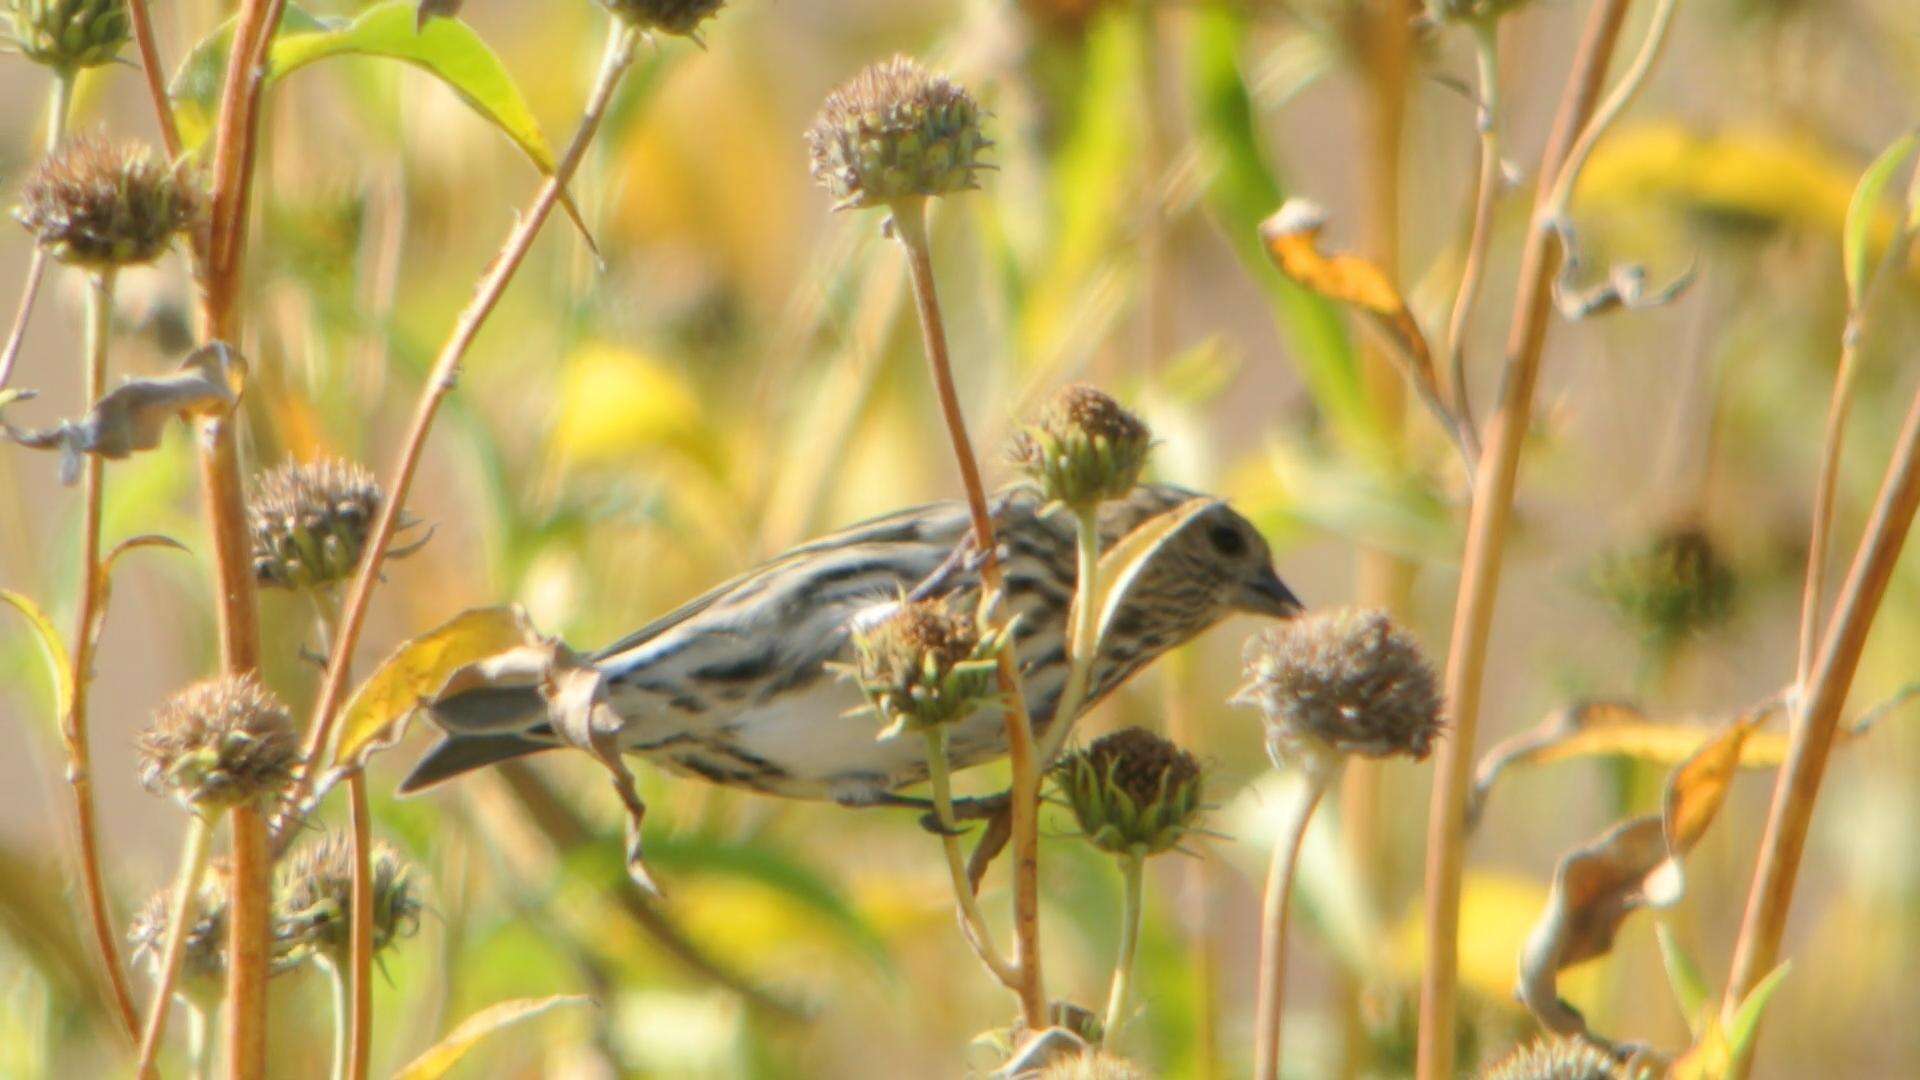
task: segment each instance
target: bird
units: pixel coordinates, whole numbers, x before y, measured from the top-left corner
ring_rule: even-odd
[[[851,659],[853,626],[903,596],[977,598],[982,584],[965,502],[946,501],[903,509],[803,544],[716,587],[588,657],[605,682],[607,703],[619,719],[618,748],[675,774],[775,796],[852,806],[919,805],[898,793],[929,778],[925,742],[910,738],[881,739],[857,687],[833,670]],[[1097,653],[1082,714],[1149,663],[1237,612],[1286,620],[1302,611],[1302,604],[1275,572],[1269,547],[1254,525],[1224,502],[1212,501],[1156,546],[1112,621]],[[1048,733],[1067,677],[1066,623],[1076,581],[1076,527],[1070,514],[1052,511],[1029,484],[996,492],[989,505],[1005,582],[1003,603],[1036,737]],[[398,789],[410,795],[484,767],[566,745],[547,723],[545,703],[534,688],[487,688],[435,702],[425,714],[443,734]],[[1203,496],[1169,484],[1140,484],[1124,499],[1103,504],[1097,519],[1103,551],[1147,520]],[[951,725],[947,740],[950,766],[960,770],[1006,754],[1005,723],[997,703]]]

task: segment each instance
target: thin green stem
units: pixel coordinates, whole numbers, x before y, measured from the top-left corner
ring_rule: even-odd
[[[1649,21],[1647,33],[1640,50],[1606,99],[1596,110],[1567,155],[1556,176],[1552,192],[1536,219],[1546,227],[1557,227],[1565,223],[1573,188],[1598,142],[1642,89],[1664,46],[1678,6],[1677,0],[1660,0]]]
[[[1118,858],[1123,881],[1123,904],[1121,937],[1111,981],[1104,1024],[1103,1043],[1110,1048],[1114,1043],[1114,1036],[1123,1019],[1143,917],[1143,858],[1135,854]]]
[[[1002,955],[993,942],[989,928],[979,908],[967,871],[966,860],[959,842],[959,832],[954,815],[946,732],[941,726],[924,731],[932,799],[963,930],[970,945],[981,960],[997,978],[1009,987],[1018,986],[1018,971]]]
[[[1100,583],[1099,579],[1100,545],[1096,508],[1075,512],[1077,567],[1075,598],[1072,608],[1073,623],[1068,644],[1070,665],[1066,681],[1041,744],[1040,760],[1043,767],[1055,759],[1063,747],[1091,688],[1092,673],[1098,649]]]
[[[1501,167],[1498,134],[1499,114],[1498,19],[1491,19],[1472,23],[1479,93],[1476,116],[1480,155],[1472,222],[1462,277],[1448,324],[1447,361],[1451,383],[1451,408],[1461,424],[1471,431],[1474,426],[1466,372],[1465,345],[1473,312],[1483,280],[1501,182]]]
[[[349,940],[344,973],[335,971],[335,979],[345,978],[348,1007],[343,1055],[336,1062],[336,1080],[366,1080],[370,1065],[372,1025],[371,992],[373,942],[372,849],[372,820],[364,771],[356,768],[346,776],[350,826],[352,869],[349,910]],[[322,655],[332,656],[339,619],[338,597],[330,586],[310,591],[315,610]]]
[[[36,244],[31,255],[27,273],[15,319],[0,357],[0,391],[7,385],[23,344],[26,330],[43,282],[48,261],[45,251]],[[49,98],[45,152],[50,155],[57,151],[64,140],[70,117],[74,78],[71,73],[58,73],[52,86]]]
[[[330,956],[323,956],[317,959],[319,965],[328,977],[332,1010],[332,1059],[331,1074],[332,1080],[346,1080],[352,1055],[352,1045],[350,1016],[353,1010],[348,977],[338,959]]]
[[[1290,894],[1306,832],[1316,807],[1343,770],[1344,759],[1331,751],[1309,756],[1305,764],[1303,789],[1274,844],[1263,902],[1261,947],[1256,1018],[1256,1080],[1277,1080],[1280,1073],[1287,930]]]
[[[169,922],[158,975],[141,1041],[136,1075],[144,1080],[157,1076],[156,1061],[193,922],[197,917],[195,903],[207,863],[210,840],[218,820],[195,814],[190,818],[174,890],[168,910]]]
[[[210,1074],[210,1060],[211,1038],[209,1009],[193,998],[184,998],[182,1004],[186,1012],[188,1051],[188,1075],[194,1080],[205,1080]]]

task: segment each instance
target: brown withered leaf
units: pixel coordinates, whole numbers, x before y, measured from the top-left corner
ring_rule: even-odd
[[[1743,746],[1759,721],[1752,715],[1730,723],[1675,769],[1667,780],[1662,812],[1629,819],[1563,857],[1555,871],[1547,906],[1520,954],[1518,996],[1543,1026],[1559,1034],[1584,1037],[1611,1046],[1588,1029],[1583,1016],[1557,994],[1557,975],[1565,968],[1609,953],[1624,918],[1643,907],[1666,908],[1680,901],[1685,887],[1680,863],[1706,829],[1721,806],[1740,761]]]
[[[1477,825],[1496,781],[1511,767],[1542,765],[1580,757],[1610,755],[1670,766],[1684,762],[1716,735],[1716,729],[1696,724],[1655,721],[1631,704],[1611,701],[1588,701],[1572,704],[1544,717],[1537,725],[1495,744],[1479,762],[1467,807],[1468,828]],[[1749,769],[1775,768],[1784,760],[1790,739],[1783,733],[1754,731],[1743,742],[1738,764]],[[1760,724],[1785,708],[1777,697],[1754,707],[1744,719]]]
[[[1324,210],[1310,200],[1294,197],[1260,225],[1261,239],[1274,263],[1290,278],[1314,292],[1358,308],[1393,342],[1403,361],[1411,367],[1413,377],[1430,386],[1436,384],[1429,345],[1397,288],[1377,265],[1361,257],[1344,253],[1326,254],[1318,248],[1326,217]]]
[[[465,0],[420,0],[417,11],[416,30],[424,29],[427,22],[433,17],[458,17]]]
[[[83,455],[92,454],[115,461],[158,446],[168,420],[228,411],[237,403],[244,376],[244,363],[225,343],[214,342],[190,353],[176,372],[165,376],[130,380],[104,395],[85,416],[42,431],[22,431],[0,419],[0,427],[10,439],[29,448],[58,450],[62,454],[61,475],[64,484],[76,481]]]

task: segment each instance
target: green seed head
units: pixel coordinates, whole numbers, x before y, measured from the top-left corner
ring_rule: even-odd
[[[111,63],[130,38],[131,27],[127,0],[9,0],[13,36],[23,54],[35,62],[66,72]]]
[[[1594,572],[1594,586],[1627,623],[1636,627],[1650,648],[1665,651],[1725,622],[1732,613],[1737,591],[1736,578],[1710,537],[1698,527],[1686,526],[1664,531],[1639,549],[1617,552],[1604,558]]]
[[[724,6],[725,0],[598,0],[601,4],[622,19],[642,30],[694,37],[699,24],[716,13]]]
[[[324,587],[346,579],[355,572],[383,500],[381,489],[367,469],[347,462],[331,460],[308,464],[286,464],[262,475],[247,507],[256,578],[261,586],[289,589]]]
[[[980,132],[980,108],[966,91],[944,77],[930,73],[903,55],[869,67],[829,95],[808,135],[813,175],[835,199],[835,209],[870,207],[915,197],[934,196],[975,188],[980,153],[991,145]]]
[[[318,955],[337,960],[349,949],[353,859],[351,837],[334,833],[293,853],[282,866],[274,916],[275,934],[293,956]],[[422,905],[413,866],[386,842],[375,842],[371,854],[373,947],[376,953],[417,932]]]
[[[1382,612],[1349,608],[1298,617],[1250,639],[1245,652],[1246,681],[1231,703],[1258,707],[1267,718],[1269,751],[1279,760],[1318,750],[1382,757],[1401,754],[1424,760],[1442,727],[1438,683],[1416,640]]]
[[[171,794],[194,811],[218,811],[241,805],[264,803],[286,790],[302,750],[289,712],[251,675],[210,679],[190,686],[165,702],[138,741],[141,781],[151,792]]]
[[[880,738],[889,738],[907,730],[924,730],[960,720],[991,702],[998,692],[995,677],[998,656],[1008,632],[985,630],[975,621],[951,612],[944,600],[901,601],[893,612],[870,626],[856,628],[852,636],[855,658],[851,671],[872,711],[884,725]]]
[[[1197,759],[1168,740],[1136,726],[1111,733],[1062,760],[1053,771],[1054,782],[1089,841],[1102,850],[1118,855],[1149,856],[1172,848],[1193,828],[1201,809],[1203,774]]]
[[[1624,1080],[1628,1073],[1607,1052],[1581,1039],[1543,1037],[1515,1050],[1480,1073],[1480,1080]]]
[[[137,144],[115,145],[99,137],[82,137],[72,140],[43,161],[28,178],[13,216],[35,236],[40,246],[59,260],[89,270],[107,270],[150,263],[166,252],[176,236],[196,225],[204,207],[200,191],[188,174],[164,162],[155,152]]]
[[[1100,390],[1075,383],[1060,390],[1033,424],[1015,438],[1012,454],[1015,463],[1040,487],[1046,498],[1080,512],[1092,512],[1101,502],[1125,499],[1137,484],[1151,449],[1152,435],[1144,423]]]

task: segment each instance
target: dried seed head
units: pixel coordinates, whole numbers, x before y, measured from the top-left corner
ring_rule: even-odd
[[[300,756],[299,740],[288,711],[252,675],[216,677],[193,685],[164,702],[138,743],[141,782],[152,792],[172,794],[194,811],[216,811],[270,799],[287,787]]]
[[[130,37],[131,26],[127,0],[10,0],[12,35],[23,54],[33,61],[66,72],[111,63]]]
[[[1267,720],[1269,750],[1277,760],[1325,750],[1375,757],[1403,754],[1424,760],[1442,726],[1441,699],[1435,676],[1416,640],[1382,612],[1349,608],[1304,616],[1265,631],[1248,641],[1244,658],[1246,681],[1231,701],[1260,708]]]
[[[277,938],[296,956],[317,954],[336,959],[349,949],[353,859],[351,837],[333,833],[298,850],[282,865],[274,918]],[[412,865],[387,843],[375,842],[371,854],[373,946],[377,952],[417,932],[422,905]]]
[[[944,77],[929,73],[905,55],[869,67],[830,94],[807,136],[812,162],[811,173],[835,199],[835,209],[869,207],[920,196],[937,196],[976,187],[974,172],[982,166],[978,155],[991,144],[981,134],[979,108],[967,92]]]
[[[1627,1074],[1610,1054],[1586,1041],[1570,1038],[1543,1037],[1515,1050],[1480,1073],[1480,1080],[1622,1080]]]
[[[247,507],[256,579],[262,586],[295,589],[327,586],[354,574],[384,497],[379,486],[367,469],[343,461],[329,460],[310,464],[285,464],[261,476]]]
[[[58,260],[89,270],[107,270],[153,262],[168,249],[175,236],[192,227],[202,211],[202,198],[190,176],[165,162],[150,149],[135,143],[116,145],[101,137],[85,136],[73,139],[42,162],[28,178],[13,216],[35,236],[39,245]]]
[[[1121,855],[1148,856],[1170,849],[1193,827],[1201,808],[1203,774],[1197,759],[1165,738],[1135,726],[1109,734],[1061,761],[1053,771],[1054,781],[1089,841],[1102,850]]]
[[[196,998],[218,994],[226,968],[228,897],[223,878],[217,876],[201,887],[196,899],[193,922],[188,930],[178,986],[189,996]],[[138,911],[127,929],[133,963],[146,963],[155,980],[160,977],[171,919],[172,891],[162,890],[154,894]]]
[[[871,709],[885,725],[880,738],[889,738],[909,729],[922,730],[963,719],[992,701],[997,691],[993,672],[1008,632],[984,630],[978,622],[953,613],[943,599],[902,601],[879,621],[855,628],[852,637],[855,661],[850,670]]]
[[[1103,501],[1124,499],[1135,487],[1151,449],[1152,435],[1144,423],[1101,390],[1075,383],[1060,390],[1043,410],[1038,420],[1015,438],[1012,454],[1015,463],[1040,487],[1046,498],[1080,512],[1091,512]]]
[[[1040,1080],[1150,1080],[1151,1075],[1147,1070],[1131,1061],[1097,1050],[1090,1050],[1085,1053],[1058,1059],[1036,1074]]]
[[[1688,526],[1667,530],[1640,549],[1611,554],[1602,560],[1594,573],[1594,586],[1628,622],[1637,627],[1650,647],[1665,650],[1724,622],[1732,613],[1737,581],[1708,534],[1696,527]]]
[[[655,31],[695,38],[698,26],[724,6],[725,0],[600,0],[601,4],[622,19],[644,31]]]

